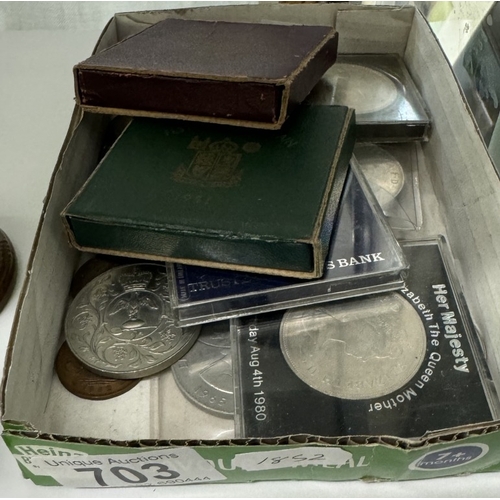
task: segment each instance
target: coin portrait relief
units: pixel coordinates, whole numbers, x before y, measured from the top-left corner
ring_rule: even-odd
[[[404,298],[395,292],[348,303],[330,303],[319,306],[290,310],[284,315],[280,330],[280,340],[282,351],[289,366],[297,376],[311,387],[327,395],[347,399],[370,399],[391,393],[410,381],[422,364],[426,350],[426,332],[418,314]]]

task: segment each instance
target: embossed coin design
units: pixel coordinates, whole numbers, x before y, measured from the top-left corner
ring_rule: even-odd
[[[232,367],[232,362],[230,346],[230,330],[228,321],[219,321],[219,322],[203,325],[197,341],[188,353],[180,360],[172,366],[174,378],[180,389],[189,400],[206,411],[222,417],[232,418],[234,411],[234,401]]]
[[[377,398],[388,394],[401,388],[413,378],[424,360],[426,349],[426,331],[418,314],[411,304],[396,292],[342,303],[331,303],[320,306],[289,310],[284,316],[280,328],[280,342],[282,351],[289,366],[297,376],[312,388],[330,396],[353,400]]]
[[[360,65],[344,63],[336,63],[323,76],[318,87],[314,91],[313,98],[315,103],[322,104],[337,104],[347,106],[355,109],[357,116],[381,111],[394,103],[398,97],[398,90],[395,83],[383,72]]]
[[[378,202],[384,212],[387,212],[391,204],[401,191],[405,183],[404,173],[401,164],[389,153],[380,147],[372,144],[360,144],[356,146],[358,163]]]
[[[122,380],[103,377],[89,371],[73,354],[65,341],[61,347],[56,358],[55,366],[56,372],[63,386],[73,394],[83,399],[96,400],[104,400],[119,396],[129,391],[139,383],[139,380]]]
[[[111,269],[120,265],[130,264],[135,263],[129,259],[102,255],[96,255],[88,260],[78,268],[73,277],[70,289],[70,294],[73,298],[89,283],[99,275]]]
[[[0,229],[0,309],[3,307],[13,287],[16,263],[14,250],[10,241],[6,234]]]
[[[167,276],[164,266],[150,263],[116,267],[104,273],[86,285],[72,302],[66,315],[65,328],[66,339],[71,350],[80,361],[92,372],[105,376],[122,379],[133,379],[155,374],[168,367],[183,356],[194,343],[199,333],[200,327],[181,328],[174,326],[169,301]]]

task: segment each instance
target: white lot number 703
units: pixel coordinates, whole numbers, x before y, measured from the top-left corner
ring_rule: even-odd
[[[37,475],[51,476],[63,486],[78,487],[115,487],[175,485],[219,481],[227,479],[194,450],[187,448],[175,448],[173,449],[157,450],[132,454],[95,455],[60,457],[51,457],[43,456],[31,457],[28,462],[24,456],[21,462],[33,473]]]

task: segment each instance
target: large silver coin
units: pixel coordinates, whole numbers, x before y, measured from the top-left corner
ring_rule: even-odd
[[[72,352],[90,370],[100,375],[124,379],[133,379],[155,374],[171,365],[183,356],[196,340],[200,327],[181,328],[174,326],[169,301],[167,277],[164,266],[153,264],[137,264],[113,268],[93,280],[80,291],[68,309],[65,324],[66,340]]]
[[[378,146],[371,144],[358,144],[355,148],[355,154],[360,167],[376,198],[383,211],[387,212],[390,206],[401,191],[404,185],[405,179],[403,170],[400,162],[385,150]]]
[[[398,89],[395,83],[381,71],[356,64],[336,63],[324,75],[308,99],[317,104],[328,104],[343,105],[355,109],[357,116],[381,111],[390,106],[398,99]]]
[[[426,349],[426,333],[420,317],[410,303],[397,293],[392,293],[345,303],[329,303],[321,306],[289,310],[284,316],[280,328],[281,349],[290,367],[296,375],[312,388],[330,396],[353,400],[377,398],[401,388],[413,378],[424,360]]]
[[[234,394],[231,349],[229,321],[221,321],[204,325],[196,343],[184,357],[171,367],[177,384],[186,397],[199,407],[209,412],[222,417],[232,418],[234,413]]]

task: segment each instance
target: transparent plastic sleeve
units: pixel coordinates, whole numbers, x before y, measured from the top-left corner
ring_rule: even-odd
[[[345,54],[339,56],[336,63],[328,70],[307,98],[307,102],[324,105],[341,104],[356,109],[357,137],[359,141],[382,142],[402,142],[426,139],[430,126],[430,119],[423,100],[402,59],[396,54]]]
[[[358,166],[357,159],[353,158],[351,165],[352,171],[345,186],[340,209],[335,222],[323,277],[315,280],[301,280],[219,270],[179,264],[168,265],[171,301],[174,318],[177,324],[185,326],[245,315],[321,302],[400,288],[403,283],[403,274],[408,267],[402,251],[381,211]]]
[[[361,171],[364,175],[392,229],[407,231],[417,231],[422,228],[423,222],[419,182],[419,172],[423,167],[425,161],[421,146],[418,142],[399,144],[384,144],[358,143],[355,147],[355,153]]]
[[[239,437],[272,437],[297,434],[328,436],[367,435],[387,435],[405,438],[416,438],[435,431],[457,426],[491,421],[499,414],[491,381],[475,329],[470,321],[458,287],[449,271],[448,251],[443,238],[405,243],[403,248],[410,263],[410,272],[404,288],[398,291],[232,320],[236,386],[237,430]]]

